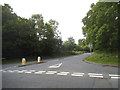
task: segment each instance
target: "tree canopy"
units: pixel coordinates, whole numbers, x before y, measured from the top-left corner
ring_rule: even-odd
[[[93,48],[94,50],[112,52],[116,52],[118,48],[118,16],[119,18],[118,13],[118,3],[116,2],[99,2],[95,4],[93,4],[92,3],[91,8],[87,13],[87,14],[82,20],[82,21],[84,25],[82,28],[83,29],[83,33],[86,37],[86,41],[93,44]]]
[[[2,34],[3,38],[2,39],[2,53],[3,57],[8,58],[14,58],[18,57],[33,56],[43,55],[49,56],[56,53],[59,53],[62,43],[62,39],[60,34],[61,34],[57,28],[58,26],[58,22],[54,20],[50,19],[50,21],[46,22],[45,22],[43,17],[42,14],[35,14],[31,16],[32,17],[28,19],[17,16],[17,14],[13,12],[13,10],[9,4],[4,4],[6,5],[2,6]]]

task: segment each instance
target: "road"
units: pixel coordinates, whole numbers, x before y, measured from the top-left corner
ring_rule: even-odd
[[[90,55],[90,53],[84,53],[86,54],[72,56],[63,58],[60,58],[52,60],[46,61],[46,63],[39,64],[27,66],[21,67],[15,67],[5,68],[1,71],[2,73],[2,87],[5,88],[118,88],[118,79],[119,81],[118,69],[117,67],[101,66],[103,65],[93,64],[89,64],[83,61],[86,57]]]

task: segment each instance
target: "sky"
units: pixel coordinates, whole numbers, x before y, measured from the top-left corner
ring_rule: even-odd
[[[61,33],[63,42],[64,41],[66,40],[70,37],[72,37],[74,38],[76,43],[78,43],[78,40],[84,38],[85,38],[82,33],[82,26],[83,28],[82,18],[84,18],[89,10],[92,3],[95,3],[99,0],[0,0],[0,4],[4,5],[4,3],[6,3],[10,5],[13,9],[13,10],[17,15],[22,17],[30,19],[29,18],[34,14],[42,14],[44,18],[44,19],[47,23],[50,19],[56,20],[59,24],[58,29]]]

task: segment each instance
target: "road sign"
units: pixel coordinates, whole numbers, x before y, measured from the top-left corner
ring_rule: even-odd
[[[89,43],[88,47],[89,45],[89,48],[92,48],[92,43]]]
[[[90,49],[90,54],[92,51],[92,45],[93,47],[92,43],[88,43],[90,44],[88,45]]]

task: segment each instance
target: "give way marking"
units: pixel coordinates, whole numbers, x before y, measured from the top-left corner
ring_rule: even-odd
[[[50,68],[59,68],[62,64],[61,62],[60,64],[56,64],[51,66],[48,67]]]

